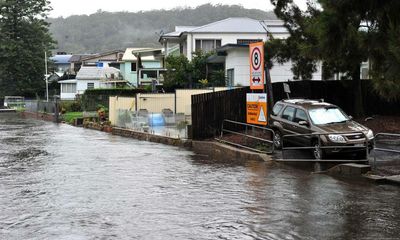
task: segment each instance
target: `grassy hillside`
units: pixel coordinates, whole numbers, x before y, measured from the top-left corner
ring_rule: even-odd
[[[129,12],[125,12],[111,13],[98,11],[97,13],[87,16],[88,15],[71,16],[67,18],[58,18],[48,19],[51,24],[50,30],[54,37],[58,42],[57,51],[65,51],[71,53],[92,53],[116,49],[123,49],[127,47],[160,47],[158,40],[160,32],[169,32],[173,30],[175,25],[194,26],[198,26],[230,17],[249,17],[261,20],[276,18],[272,12],[266,12],[254,9],[246,9],[240,6],[216,5],[205,4],[196,8],[179,8],[171,10],[159,10],[133,13]]]

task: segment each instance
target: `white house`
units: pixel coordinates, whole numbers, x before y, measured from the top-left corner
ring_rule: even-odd
[[[277,39],[286,39],[289,35],[289,33],[280,20],[271,20],[261,21],[248,18],[229,18],[198,27],[186,26],[179,26],[175,28],[175,32],[168,33],[161,36],[159,41],[164,47],[166,55],[171,54],[184,54],[190,61],[193,57],[193,53],[199,50],[207,52],[212,51],[217,51],[217,54],[209,59],[210,63],[223,63],[230,87],[238,85],[245,86],[249,85],[250,66],[249,59],[249,51],[248,44],[255,42],[268,42],[271,36]],[[291,63],[289,62],[282,65],[276,63],[270,73],[272,82],[278,82],[282,81],[293,80],[293,75],[291,69]],[[314,75],[312,79],[321,80],[322,74],[321,67],[319,65],[318,70]]]
[[[61,85],[61,94],[60,96],[61,100],[75,100],[76,96],[84,93],[87,89],[106,88],[111,88],[121,83],[124,84],[127,82],[121,78],[120,70],[113,67],[109,67],[107,63],[103,63],[98,66],[85,66],[80,69],[76,77],[76,79],[59,81]]]

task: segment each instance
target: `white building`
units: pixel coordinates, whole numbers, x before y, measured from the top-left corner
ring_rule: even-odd
[[[193,53],[200,50],[207,52],[216,50],[218,54],[210,58],[210,63],[223,63],[230,87],[238,85],[245,86],[249,85],[250,72],[249,53],[248,43],[259,42],[268,42],[271,35],[276,39],[285,39],[289,37],[289,33],[280,20],[271,20],[261,21],[248,18],[230,18],[198,27],[186,26],[176,27],[175,32],[165,34],[161,36],[159,41],[164,47],[166,55],[173,54],[184,54],[190,61],[193,57]],[[291,70],[292,64],[289,62],[282,65],[276,62],[270,73],[272,82],[277,82],[293,80],[293,74]],[[313,77],[314,80],[321,80],[322,75],[321,66],[318,66],[318,70]]]
[[[81,67],[76,77],[76,79],[59,81],[61,88],[61,94],[60,96],[61,100],[74,100],[77,95],[82,95],[87,89],[108,88],[116,87],[115,86],[120,83],[126,83],[126,81],[121,79],[120,70],[113,67],[109,67],[105,62],[97,67],[93,66],[88,67],[88,66]]]

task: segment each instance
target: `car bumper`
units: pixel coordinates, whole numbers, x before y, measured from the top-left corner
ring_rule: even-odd
[[[326,153],[352,153],[366,151],[366,147],[367,147],[369,152],[374,148],[374,146],[373,141],[369,141],[367,145],[364,143],[357,143],[338,145],[325,145],[328,147],[324,149]]]

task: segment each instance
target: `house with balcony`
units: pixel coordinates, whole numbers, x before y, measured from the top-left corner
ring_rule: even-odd
[[[137,86],[154,84],[159,85],[163,84],[165,70],[164,67],[164,54],[163,49],[147,48],[127,48],[122,58],[120,66],[121,73],[125,80],[129,82],[131,86]]]
[[[58,82],[60,85],[60,96],[61,100],[74,100],[78,95],[82,95],[87,89],[108,88],[114,88],[120,85],[126,85],[127,81],[124,81],[119,69],[109,66],[108,63],[98,63],[97,66],[82,66],[76,76],[76,79],[63,80]]]
[[[160,37],[159,41],[163,46],[166,55],[173,54],[183,54],[191,61],[196,51],[208,52],[212,51],[216,54],[210,57],[208,62],[211,64],[222,64],[225,70],[228,86],[249,86],[250,81],[249,44],[262,41],[267,43],[272,35],[275,39],[286,39],[290,34],[284,26],[282,21],[278,20],[257,20],[249,18],[229,18],[215,22],[202,26],[177,26],[174,32],[164,34]],[[293,80],[293,75],[291,69],[292,65],[291,62],[280,64],[276,62],[270,73],[272,82],[279,82]],[[321,66],[318,66],[318,70],[313,76],[313,80],[321,80],[322,73]]]

